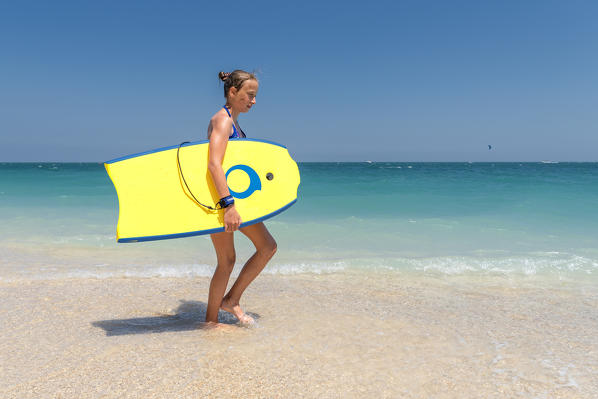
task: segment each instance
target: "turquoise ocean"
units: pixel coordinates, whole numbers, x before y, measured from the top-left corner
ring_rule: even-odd
[[[445,276],[504,276],[510,278],[547,278],[568,281],[598,281],[598,163],[414,163],[366,162],[362,163],[300,163],[301,181],[297,203],[288,210],[265,222],[278,243],[279,251],[263,273],[278,274],[317,274],[359,270],[409,273]],[[115,234],[118,212],[118,198],[102,163],[0,163],[0,281],[94,277],[210,276],[214,269],[215,257],[209,235],[152,242],[116,244]],[[237,232],[236,243],[239,263],[251,255],[251,242]]]

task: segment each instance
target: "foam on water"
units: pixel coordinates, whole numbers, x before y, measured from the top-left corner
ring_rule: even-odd
[[[547,277],[567,281],[598,281],[598,260],[589,257],[558,252],[548,253],[536,253],[514,256],[497,255],[413,257],[333,257],[309,253],[294,252],[273,259],[262,273],[286,275],[305,274],[327,274],[353,270],[377,272],[395,272],[428,275],[451,276],[499,276],[513,278]],[[30,279],[135,277],[208,277],[213,274],[216,262],[210,248],[206,245],[202,257],[196,250],[174,256],[160,251],[145,251],[132,247],[130,252],[108,250],[101,247],[92,250],[73,247],[59,251],[47,250],[32,252],[3,248],[5,256],[0,264],[0,280],[8,281]],[[237,276],[245,261],[252,254],[248,248],[239,251],[238,262],[233,271],[233,276]],[[194,258],[202,259],[200,263],[193,262]]]

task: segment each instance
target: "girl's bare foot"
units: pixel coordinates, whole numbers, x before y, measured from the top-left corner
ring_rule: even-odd
[[[206,322],[202,323],[200,328],[206,330],[227,331],[231,331],[231,329],[235,327],[230,325],[214,322]]]
[[[221,309],[228,312],[232,314],[243,324],[254,324],[254,319],[250,316],[244,313],[240,306],[238,302],[235,302],[230,299],[225,297],[222,302],[220,306]]]

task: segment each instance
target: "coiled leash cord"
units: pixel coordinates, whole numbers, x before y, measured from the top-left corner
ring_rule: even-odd
[[[202,203],[197,199],[190,189],[184,177],[180,163],[179,154],[180,149],[182,145],[190,143],[191,142],[186,141],[179,144],[177,151],[177,160],[178,170],[185,185],[189,193],[197,204],[201,206],[210,210],[211,210],[215,211],[223,208],[217,206],[221,205],[220,204],[220,202],[213,207]]]

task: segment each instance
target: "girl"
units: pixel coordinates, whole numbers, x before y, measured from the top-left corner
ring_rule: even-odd
[[[224,209],[224,232],[210,234],[217,256],[217,267],[211,280],[206,317],[206,323],[218,323],[219,308],[236,316],[241,323],[253,323],[253,318],[243,312],[239,305],[240,299],[244,291],[263,269],[275,253],[277,248],[276,242],[262,222],[239,228],[242,222],[241,218],[236,209],[228,188],[222,164],[229,138],[246,138],[237,121],[238,116],[249,111],[254,104],[259,85],[255,75],[241,70],[236,70],[230,73],[220,72],[219,77],[224,83],[225,106],[211,118],[208,129],[209,151],[209,171],[221,199],[220,204]],[[234,233],[238,229],[251,240],[257,250],[245,264],[237,279],[229,291],[224,295],[236,258],[234,243]]]

